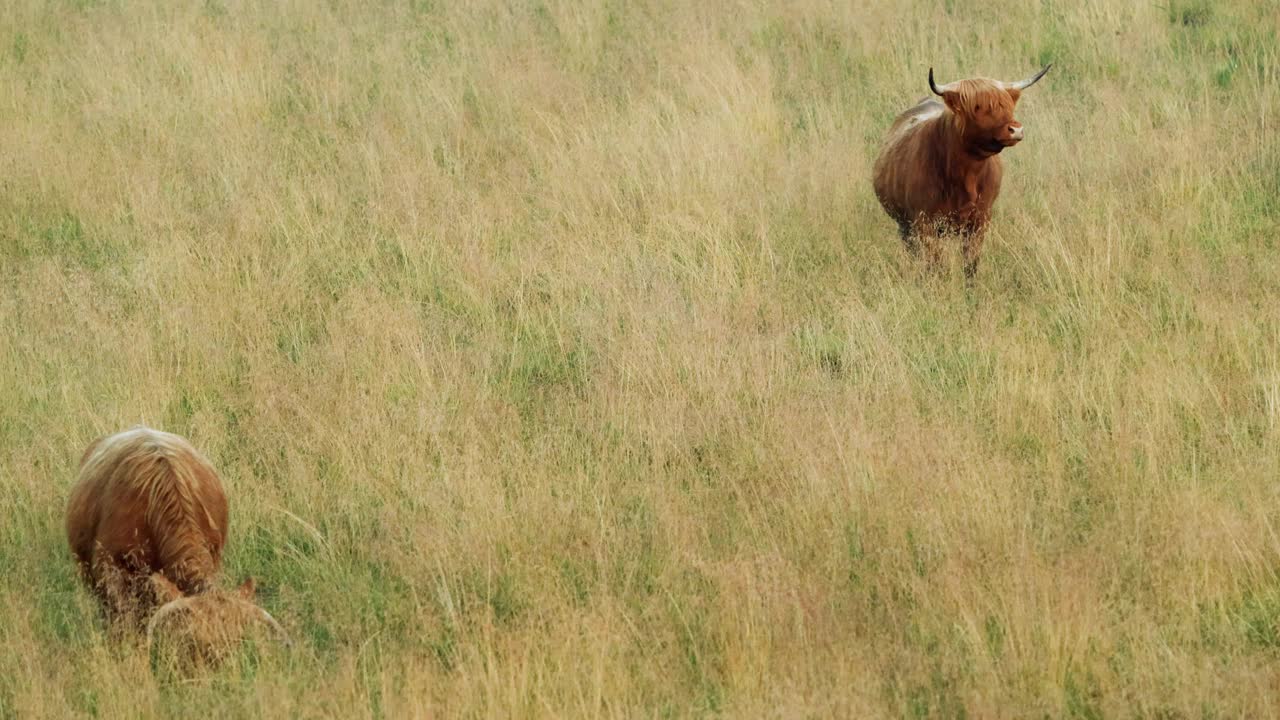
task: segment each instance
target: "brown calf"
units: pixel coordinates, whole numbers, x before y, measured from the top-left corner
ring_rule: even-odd
[[[1021,92],[1039,80],[1052,66],[1047,67],[1023,81],[1009,83],[981,78],[956,81],[940,87],[934,83],[932,68],[929,72],[929,87],[942,101],[926,98],[899,116],[892,125],[874,168],[874,190],[885,211],[897,222],[905,244],[914,254],[922,243],[931,260],[936,261],[940,255],[939,236],[952,234],[961,236],[966,275],[971,278],[976,273],[983,237],[1003,177],[999,152],[1020,142],[1024,136],[1023,126],[1012,116]]]

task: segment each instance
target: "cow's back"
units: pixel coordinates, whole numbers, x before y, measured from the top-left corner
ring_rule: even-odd
[[[198,591],[211,581],[219,567],[226,536],[228,507],[221,483],[211,465],[181,437],[144,428],[137,428],[97,440],[82,457],[78,480],[69,497],[67,515],[68,541],[87,579],[96,588],[102,584],[104,572],[118,572],[130,578],[144,578],[154,572],[163,573],[186,592]]]
[[[922,208],[934,201],[932,189],[937,186],[936,161],[927,135],[934,122],[944,114],[945,105],[933,98],[924,98],[919,103],[898,115],[887,134],[873,171],[874,190],[883,207],[906,231],[906,226]]]
[[[921,122],[941,116],[945,110],[945,104],[933,97],[924,97],[916,105],[899,114],[890,128],[889,137],[892,138],[895,133],[904,132],[919,125]]]

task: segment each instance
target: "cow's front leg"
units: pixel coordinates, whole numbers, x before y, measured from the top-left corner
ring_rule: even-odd
[[[90,572],[93,578],[93,588],[104,607],[111,632],[120,636],[134,634],[144,626],[147,617],[153,609],[149,594],[144,592],[149,587],[145,571],[148,565],[140,556],[140,551],[135,549],[120,555],[111,552],[100,543],[95,543],[90,560]]]
[[[964,231],[962,239],[962,249],[964,261],[964,270],[966,278],[971,282],[976,275],[985,234],[984,228]]]
[[[120,561],[100,545],[95,545],[90,563],[90,573],[93,578],[93,589],[103,605],[108,623],[109,632],[117,637],[123,637],[140,626],[141,620],[137,602],[132,591],[130,574]]]
[[[936,268],[941,259],[941,239],[940,224],[936,221],[921,216],[912,221],[904,235],[904,241],[909,252],[913,257],[918,259],[923,258],[928,266]]]
[[[989,212],[979,201],[978,195],[974,191],[970,201],[960,214],[959,218],[958,227],[961,238],[965,275],[968,280],[972,281],[976,273],[985,236],[986,225],[989,218]]]
[[[901,238],[907,251],[912,257],[917,258],[920,256],[920,237],[918,231],[912,224],[906,223],[900,223],[900,230]]]

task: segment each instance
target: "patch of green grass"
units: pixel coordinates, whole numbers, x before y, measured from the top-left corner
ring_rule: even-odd
[[[0,233],[0,257],[7,256],[11,262],[36,258],[51,258],[66,264],[92,273],[121,266],[129,257],[128,248],[95,230],[86,228],[80,217],[70,212],[43,213],[28,209],[16,211],[10,218],[13,222],[12,233]]]
[[[29,49],[29,36],[23,32],[18,32],[14,34],[11,48],[11,53],[14,60],[17,64],[21,64],[26,60]]]
[[[691,688],[696,710],[714,713],[722,711],[725,698],[725,689],[723,685],[724,661],[723,648],[712,627],[713,618],[708,608],[715,600],[713,586],[697,574],[686,574],[675,581],[679,584],[668,596],[668,611],[673,622],[676,642],[683,659],[684,681]]]
[[[514,327],[499,362],[500,373],[496,379],[523,416],[531,420],[543,417],[549,405],[565,397],[576,398],[583,397],[590,377],[591,353],[584,340],[571,329],[562,329],[535,323],[520,323]]]
[[[320,311],[317,309],[310,312],[294,314],[287,318],[282,318],[277,324],[276,346],[280,353],[291,363],[295,365],[303,364],[304,359],[326,340],[325,322],[320,316]]]
[[[1280,651],[1280,595],[1274,588],[1263,588],[1253,592],[1247,593],[1228,614],[1234,625],[1249,644],[1275,652]]]
[[[845,371],[846,361],[845,338],[839,333],[821,326],[808,325],[800,329],[795,336],[801,352],[819,368],[834,376],[841,376]]]
[[[1170,0],[1166,6],[1169,23],[1186,28],[1200,28],[1209,24],[1214,16],[1214,4],[1206,0]]]
[[[1101,720],[1103,716],[1099,705],[1101,694],[1098,681],[1089,673],[1072,672],[1067,675],[1065,686],[1067,711],[1068,717],[1084,720]]]

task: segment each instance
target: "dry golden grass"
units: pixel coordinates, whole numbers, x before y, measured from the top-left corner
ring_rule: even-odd
[[[899,3],[841,2],[257,2],[156,3],[9,0],[0,9],[0,718],[109,717],[1261,717],[1280,715],[1280,289],[1280,16],[1270,2]],[[233,506],[226,583],[256,575],[267,607],[298,640],[290,651],[251,652],[197,683],[161,683],[137,648],[114,646],[74,573],[60,523],[78,455],[93,437],[142,422],[188,436],[222,471]],[[870,192],[869,166],[891,117],[926,92],[925,73],[1021,77],[1047,60],[1056,67],[1020,104],[1029,140],[1007,154],[1007,177],[976,286],[913,265]]]

